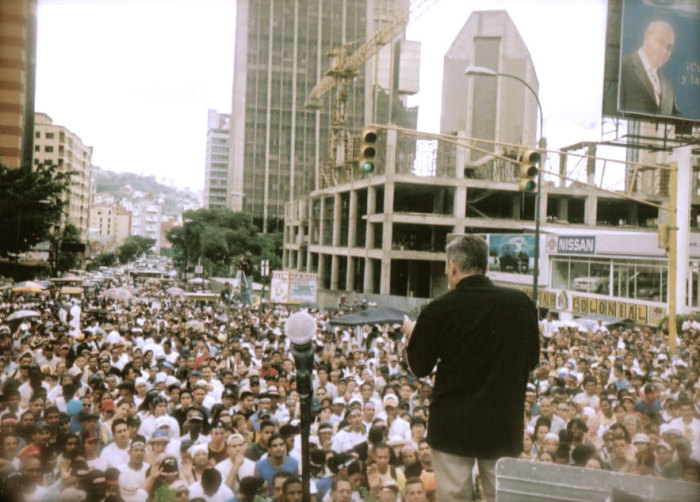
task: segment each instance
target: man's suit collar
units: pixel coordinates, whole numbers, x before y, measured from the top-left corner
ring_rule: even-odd
[[[642,61],[638,52],[634,52],[632,60],[632,65],[635,75],[641,83],[652,99],[655,104],[656,102],[656,97],[654,91],[653,86],[650,81],[645,67]],[[663,86],[662,88],[662,98],[663,96]]]
[[[489,287],[493,285],[491,281],[487,276],[479,274],[475,274],[464,278],[457,284],[455,289],[459,289],[481,287]]]

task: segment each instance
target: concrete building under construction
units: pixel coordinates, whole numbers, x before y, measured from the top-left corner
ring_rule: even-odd
[[[444,136],[428,135],[391,127],[380,131],[375,171],[367,175],[359,168],[324,180],[317,190],[286,205],[283,262],[285,269],[318,274],[319,302],[329,304],[333,297],[347,292],[410,309],[446,292],[445,247],[451,235],[483,234],[489,244],[489,277],[497,283],[532,292],[535,232],[535,194],[518,191],[516,165],[500,156],[516,145],[535,145],[536,109],[522,96],[512,101],[501,86],[503,79],[492,78],[488,110],[484,110],[479,82],[464,75],[464,68],[473,61],[499,72],[517,74],[535,88],[537,83],[526,49],[510,31],[516,29],[505,13],[474,13],[448,53],[449,59],[459,60],[452,50],[458,45],[467,55],[452,67],[446,57],[442,123]],[[540,200],[539,306],[559,311],[563,318],[590,315],[632,319],[655,325],[667,312],[668,259],[664,250],[658,247],[657,224],[664,217],[658,205],[668,204],[668,183],[659,185],[655,191],[604,192],[585,185],[612,164],[585,158],[592,145],[582,144],[565,154],[551,153],[547,164],[558,166],[561,174],[570,179],[581,165],[588,166],[579,181],[546,175]],[[680,265],[687,273],[687,294],[678,301],[679,312],[700,305],[700,235],[697,231],[700,206],[697,176],[692,179],[688,261]],[[495,117],[487,132],[473,116],[477,113]],[[459,112],[447,105],[461,91],[466,97]],[[615,167],[623,178],[631,167],[621,160]],[[485,60],[477,53],[480,46],[499,58]],[[625,198],[630,194],[642,196],[656,206]],[[482,36],[491,40],[485,46],[477,41]],[[467,33],[474,44],[460,39]],[[498,45],[498,39],[511,41]]]

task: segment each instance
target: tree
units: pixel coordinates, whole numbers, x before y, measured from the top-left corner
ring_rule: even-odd
[[[127,237],[122,245],[118,249],[120,263],[127,263],[148,252],[155,244],[155,239],[135,235]]]
[[[57,165],[41,164],[32,169],[12,169],[0,164],[0,224],[3,230],[0,234],[0,257],[5,257],[26,251],[49,236],[52,227],[59,223],[64,206],[62,194],[67,188],[72,172],[61,171]]]
[[[70,223],[66,223],[59,239],[53,238],[53,245],[56,250],[56,256],[55,269],[54,273],[61,273],[77,267],[80,262],[80,249],[84,249],[84,243],[82,243],[79,229]]]
[[[115,265],[118,261],[118,254],[111,252],[104,252],[106,253],[101,253],[94,258],[85,268],[90,271],[98,269],[101,266],[105,266],[110,267]]]
[[[240,212],[234,212],[229,209],[214,208],[183,212],[184,226],[171,228],[165,236],[177,252],[182,254],[184,268],[200,261],[208,272],[213,275],[228,275],[231,265],[235,265],[238,258],[246,252],[252,252],[254,263],[258,264],[261,259],[270,259],[271,268],[281,266],[282,246],[282,234],[261,234],[251,215]]]

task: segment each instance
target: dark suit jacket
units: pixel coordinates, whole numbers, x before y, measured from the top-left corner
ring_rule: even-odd
[[[643,64],[637,52],[623,57],[620,82],[620,110],[625,111],[668,116],[681,114],[676,104],[674,91],[671,81],[659,72],[658,73],[661,86],[661,94],[660,105],[656,104],[654,91]]]
[[[518,455],[522,452],[525,391],[529,373],[539,361],[539,333],[536,311],[533,303],[523,292],[495,286],[485,275],[474,275],[463,279],[456,288],[426,306],[418,319],[407,348],[408,364],[417,377],[428,376],[439,357],[439,361],[429,416],[428,443],[435,449],[460,456],[490,459]]]

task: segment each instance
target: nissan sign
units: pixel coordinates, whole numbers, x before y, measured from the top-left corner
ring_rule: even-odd
[[[558,253],[573,254],[595,254],[595,236],[559,236],[557,250]]]

